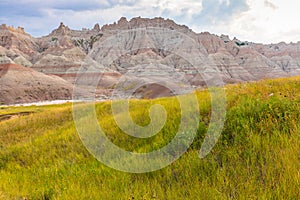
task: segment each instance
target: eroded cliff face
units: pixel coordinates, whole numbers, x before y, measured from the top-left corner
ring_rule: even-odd
[[[266,78],[294,76],[300,74],[300,42],[288,44],[284,43],[266,45],[231,39],[225,35],[217,36],[207,32],[199,33],[194,32],[186,26],[176,24],[173,20],[160,18],[149,19],[140,17],[129,20],[123,17],[118,22],[100,27],[97,23],[93,29],[72,30],[62,23],[48,35],[40,38],[34,38],[25,32],[23,28],[15,28],[4,25],[0,25],[0,64],[14,63],[29,68],[47,75],[53,75],[61,77],[72,85],[77,77],[85,71],[81,69],[89,69],[89,75],[83,79],[97,79],[97,88],[102,91],[111,90],[119,85],[125,88],[131,87],[139,90],[139,97],[148,97],[140,93],[142,89],[133,87],[148,83],[153,86],[154,82],[165,84],[172,82],[171,87],[175,87],[176,82],[183,82],[193,86],[199,86],[206,85],[205,81],[214,79],[215,74],[219,75],[225,83],[232,83],[244,81],[253,81]],[[130,85],[118,83],[123,75]],[[85,85],[91,85],[95,80],[88,80]],[[160,93],[155,85],[155,92]],[[151,96],[161,96],[159,95],[147,95]],[[207,75],[206,79],[203,74]],[[188,91],[183,89],[180,91]]]
[[[72,85],[66,81],[56,76],[50,76],[40,73],[28,68],[14,64],[4,64],[0,66],[0,83],[1,87],[0,94],[0,100],[1,104],[22,103],[61,99],[64,100],[72,99]]]

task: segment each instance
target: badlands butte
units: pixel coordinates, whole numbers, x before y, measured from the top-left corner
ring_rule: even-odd
[[[232,39],[225,35],[218,36],[207,32],[195,33],[186,26],[177,24],[172,20],[160,18],[149,19],[145,18],[134,18],[129,21],[123,17],[118,22],[100,27],[98,23],[92,29],[72,30],[62,23],[48,35],[39,38],[35,38],[28,34],[21,27],[15,28],[4,24],[0,26],[0,104],[9,104],[24,103],[51,100],[68,100],[73,98],[74,84],[77,97],[88,98],[93,97],[97,99],[122,98],[130,96],[137,98],[153,98],[188,92],[194,88],[208,85],[220,85],[222,81],[226,84],[248,81],[255,81],[269,78],[286,77],[300,75],[300,42],[296,43],[260,44]]]

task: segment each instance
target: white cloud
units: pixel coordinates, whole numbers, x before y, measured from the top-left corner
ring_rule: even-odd
[[[48,33],[54,28],[58,26],[61,21],[72,28],[77,29],[84,27],[91,27],[96,23],[104,24],[113,22],[124,16],[129,19],[136,16],[147,17],[155,17],[159,16],[174,19],[182,24],[188,25],[197,32],[208,31],[213,33],[222,34],[222,33],[245,40],[257,42],[272,43],[283,41],[300,41],[300,13],[298,10],[300,6],[300,2],[292,0],[247,0],[248,8],[241,1],[235,0],[202,0],[198,1],[192,0],[120,0],[88,0],[84,1],[78,0],[71,1],[63,0],[62,1],[52,0],[42,2],[37,0],[18,0],[18,4],[16,0],[7,1],[5,0],[0,3],[0,13],[1,11],[0,23],[6,23],[12,25],[25,27],[26,30],[35,35],[43,35]],[[13,14],[6,10],[14,10]]]
[[[218,0],[218,1],[221,5],[224,1],[228,7],[230,4],[230,0]]]
[[[269,7],[275,10],[279,8],[274,4],[271,2],[267,0],[265,0],[264,3],[265,6],[268,7]]]
[[[194,14],[200,13],[202,9],[202,1],[188,0],[183,1],[165,0],[158,0],[154,3],[152,3],[152,7],[156,7],[160,9],[162,12],[162,10],[166,10],[170,12],[171,14],[175,16],[187,14],[188,15],[191,17]],[[143,0],[144,4],[145,5],[149,4],[149,1],[147,1]]]
[[[248,2],[250,6],[250,10],[236,17],[230,25],[230,32],[239,34],[244,39],[255,41],[272,43],[273,42],[287,41],[285,42],[300,40],[300,36],[297,40],[298,36],[295,31],[299,30],[300,24],[299,17],[300,19],[300,13],[298,9],[300,5],[299,2],[295,4],[295,1],[291,0],[280,1],[278,0],[273,0],[272,3],[277,9],[270,8],[270,6],[266,6],[265,3],[260,0],[253,0]]]
[[[283,1],[279,0],[270,0],[266,1],[258,0],[248,0],[247,2],[249,10],[233,14],[229,21],[216,20],[214,23],[210,23],[204,26],[195,24],[194,23],[192,28],[197,31],[209,31],[218,34],[227,34],[233,37],[237,37],[242,40],[265,43],[277,43],[283,41],[288,42],[295,42],[300,41],[300,18],[300,11],[299,13],[300,1],[288,0]]]

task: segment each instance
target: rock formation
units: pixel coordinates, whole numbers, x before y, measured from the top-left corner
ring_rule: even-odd
[[[13,64],[4,64],[0,66],[0,83],[1,87],[0,94],[0,103],[2,104],[21,103],[43,101],[48,100],[56,100],[60,99],[64,100],[71,99],[72,95],[72,85],[66,81],[56,76],[49,76],[44,74],[25,67]]]
[[[127,88],[131,87],[138,90],[132,92],[138,97],[158,97],[160,89],[163,95],[169,95],[172,91],[161,87],[154,82],[166,83],[175,79],[193,86],[192,88],[206,85],[205,80],[213,79],[217,73],[225,83],[232,83],[270,78],[294,76],[300,74],[300,43],[258,44],[245,41],[241,41],[236,38],[232,39],[225,35],[217,36],[207,32],[195,33],[186,26],[177,24],[170,19],[156,18],[151,19],[138,17],[128,20],[123,16],[118,22],[100,27],[98,23],[91,29],[73,30],[62,23],[48,35],[38,38],[34,38],[25,32],[21,27],[15,28],[5,25],[0,25],[0,64],[7,67],[7,63],[17,64],[27,68],[18,67],[19,71],[12,65],[8,65],[15,70],[10,70],[10,74],[17,73],[25,69],[30,69],[30,73],[40,72],[34,77],[51,75],[51,83],[59,87],[61,83],[66,89],[68,84],[76,83],[76,77],[88,70],[88,74],[81,79],[87,83],[79,82],[87,87],[97,81],[95,86],[98,90],[97,94],[101,96],[101,92],[109,96],[111,90],[120,86]],[[1,101],[11,103],[19,102],[16,98],[2,97]],[[4,77],[1,77],[1,96],[9,94],[3,93]],[[33,101],[38,99],[24,97],[21,101]],[[65,96],[58,92],[58,96],[52,95],[53,99]],[[147,88],[153,90],[158,94],[144,95],[150,94]],[[67,82],[62,82],[62,79],[54,79],[53,75],[63,78]],[[119,79],[123,76],[127,83],[120,83]],[[150,84],[138,89],[139,84]],[[19,83],[9,87],[22,87]],[[202,74],[206,75],[211,78],[205,78]],[[164,76],[157,76],[152,74],[159,74]],[[173,82],[170,87],[175,87]],[[189,91],[181,88],[184,92]]]

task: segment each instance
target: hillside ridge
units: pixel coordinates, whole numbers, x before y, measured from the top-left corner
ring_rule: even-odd
[[[157,17],[152,19],[139,17],[128,20],[123,16],[117,22],[101,26],[97,24],[91,29],[73,30],[61,22],[58,27],[46,36],[35,38],[28,34],[22,27],[14,28],[4,24],[0,26],[0,64],[14,63],[48,75],[57,75],[73,85],[82,67],[92,66],[94,75],[86,77],[89,81],[83,84],[88,86],[101,76],[101,80],[96,87],[101,89],[100,94],[110,95],[109,91],[117,86],[121,76],[126,77],[127,83],[121,84],[126,88],[133,85],[135,89],[144,84],[153,84],[153,80],[164,85],[175,80],[186,83],[192,88],[205,86],[207,82],[216,79],[217,73],[224,83],[233,83],[281,77],[288,77],[300,75],[300,42],[287,44],[283,42],[276,44],[261,44],[245,41],[241,41],[236,38],[231,39],[226,35],[217,35],[206,32],[196,33],[186,26],[177,24],[173,20]],[[136,97],[141,98],[148,96],[144,94],[150,91],[144,91]],[[179,88],[177,83],[172,83],[171,87]],[[162,96],[158,94],[149,96]],[[158,77],[153,74],[163,75]],[[189,91],[184,88],[184,92]]]

